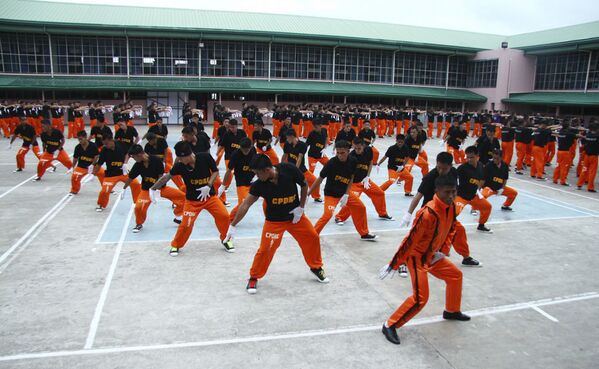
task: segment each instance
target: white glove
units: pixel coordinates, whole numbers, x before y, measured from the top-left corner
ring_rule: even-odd
[[[59,154],[60,150],[55,150],[53,154],[53,158],[57,158]]]
[[[204,186],[197,189],[195,190],[197,191],[201,192],[200,193],[197,198],[198,199],[201,201],[205,201],[209,196],[210,188],[209,186]]]
[[[73,168],[71,168],[67,170],[65,174],[66,175],[68,175],[72,173],[73,172]]]
[[[93,171],[94,167],[95,166],[92,165],[88,166],[87,171],[88,174],[93,174]]]
[[[397,271],[392,268],[391,265],[384,265],[379,271],[379,279],[383,280],[384,279],[388,276],[391,275],[391,279]]]
[[[221,185],[218,190],[217,197],[220,197],[225,191],[226,193],[226,189],[224,185]]]
[[[267,150],[267,146],[263,146],[261,149],[262,151],[266,152]]]
[[[413,215],[408,212],[406,212],[402,218],[401,222],[399,226],[401,228],[407,227],[410,225],[412,216]]]
[[[402,165],[398,165],[397,168],[397,172],[401,172],[403,170],[404,166]]]
[[[349,196],[348,194],[344,194],[341,198],[339,202],[339,204],[342,208],[343,207],[347,204]]]
[[[496,193],[499,197],[500,194],[501,196],[504,190],[503,186],[501,189],[500,187],[500,189],[496,191]]]
[[[126,164],[123,164],[122,169],[122,171],[123,175],[127,175],[129,171],[128,172],[128,168]]]
[[[304,212],[304,210],[302,207],[298,206],[289,212],[289,214],[293,214],[293,218],[292,223],[295,224],[299,222]]]
[[[481,190],[479,188],[476,193],[476,195],[477,195],[479,199],[484,199],[484,197]]]
[[[369,184],[370,179],[369,176],[367,176],[360,182],[362,183],[365,190],[371,189],[370,188],[370,182]]]
[[[230,225],[227,232],[225,239],[224,238],[223,242],[227,242],[233,239],[235,234],[236,228],[235,226],[231,225]]]
[[[123,189],[120,194],[120,199],[123,200],[126,192],[127,192],[127,188],[123,188]]]
[[[152,204],[156,204],[157,203],[158,195],[156,190],[151,189],[150,188],[149,193],[150,200]]]

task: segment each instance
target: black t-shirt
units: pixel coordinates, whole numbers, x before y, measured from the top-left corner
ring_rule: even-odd
[[[264,128],[263,127],[259,133],[256,129],[252,134],[252,138],[257,147],[261,149],[265,146],[268,151],[271,147],[270,143],[272,138],[272,135],[270,131]]]
[[[195,148],[200,151],[197,152],[207,152],[210,150],[211,144],[211,140],[207,133],[203,131],[200,131],[196,137],[198,142],[197,143],[195,147]]]
[[[219,146],[223,146],[225,151],[225,155],[224,156],[225,160],[229,160],[231,156],[234,151],[240,148],[239,143],[242,138],[247,137],[245,131],[238,129],[235,134],[230,131],[226,132],[219,143]]]
[[[97,146],[93,142],[89,142],[86,149],[83,148],[81,144],[76,145],[73,157],[79,160],[77,162],[77,167],[83,168],[87,168],[93,164],[94,159],[99,153]]]
[[[156,125],[152,126],[148,129],[148,133],[154,133],[158,138],[162,139],[166,139],[168,135],[168,130],[167,126],[162,124],[161,126]]]
[[[36,146],[37,142],[35,139],[36,133],[34,127],[28,124],[24,125],[18,124],[15,129],[14,134],[19,136],[23,140],[22,147],[28,147],[32,144]]]
[[[521,143],[528,144],[531,142],[532,138],[532,131],[530,128],[526,127],[518,127],[516,128],[515,129],[515,138],[517,143]]]
[[[505,186],[505,184],[509,177],[509,170],[506,164],[502,161],[499,167],[492,161],[491,161],[484,166],[484,172],[485,186],[491,188],[494,192]]]
[[[96,118],[99,119],[104,119],[105,117],[104,113],[102,109],[103,108],[98,108],[96,109],[95,110]]]
[[[464,141],[467,137],[468,135],[467,131],[463,130],[462,130],[458,127],[453,126],[451,127],[450,127],[447,134],[449,137],[447,138],[447,142],[449,146],[455,149],[459,149],[459,147]]]
[[[287,161],[291,164],[296,165],[299,158],[299,154],[303,154],[299,168],[302,173],[306,172],[305,160],[305,156],[307,149],[307,145],[303,142],[298,140],[295,146],[287,142],[284,145],[284,154],[287,154]]]
[[[148,118],[148,122],[151,123],[156,123],[158,116],[159,116],[156,110],[154,109],[150,109],[152,110],[148,110],[148,115],[147,113]]]
[[[429,173],[422,178],[422,181],[418,188],[418,192],[423,195],[423,199],[422,206],[426,205],[430,201],[433,199],[435,192],[435,180],[440,176],[436,168],[433,168]],[[448,175],[454,178],[458,179],[458,173],[456,168],[451,167]]]
[[[569,129],[560,129],[559,133],[558,134],[558,151],[568,151],[571,147],[573,144],[576,137],[577,137],[576,134]]]
[[[347,141],[351,144],[356,136],[355,132],[352,128],[348,131],[342,130],[338,132],[337,137],[336,135],[335,142],[337,142],[343,140]]]
[[[255,174],[250,168],[250,163],[254,156],[257,154],[255,148],[252,147],[247,155],[244,155],[241,149],[235,150],[232,155],[229,161],[228,165],[228,169],[233,170],[235,178],[236,186],[249,186]]]
[[[73,108],[67,108],[67,120],[70,122],[74,121],[75,116]]]
[[[594,133],[588,133],[585,138],[584,141],[584,150],[587,155],[592,155],[594,156],[599,154],[599,146],[598,139],[599,135],[598,135]]]
[[[357,168],[357,163],[356,159],[349,156],[346,162],[342,162],[335,156],[326,163],[322,169],[319,175],[322,178],[327,178],[324,190],[325,195],[337,198],[343,197],[347,190],[347,186],[350,184],[351,178],[355,173]]]
[[[328,139],[327,136],[327,131],[321,128],[320,132],[312,131],[308,136],[306,141],[306,145],[309,146],[308,152],[308,156],[317,159],[322,157],[321,151],[326,147]]]
[[[399,148],[396,144],[389,147],[384,155],[388,158],[388,163],[387,165],[388,169],[398,170],[398,166],[402,166],[405,165],[406,160],[409,156],[409,151],[405,144]]]
[[[514,140],[515,138],[515,128],[510,127],[506,126],[501,127],[501,138],[502,142],[510,142]]]
[[[165,151],[167,150],[168,146],[165,141],[161,139],[157,139],[156,142],[156,146],[152,146],[148,141],[144,147],[144,151],[148,154],[152,156],[156,157],[163,161],[165,160],[165,155],[166,155]]]
[[[367,146],[366,146],[362,154],[358,154],[354,149],[350,154],[350,157],[356,161],[356,171],[355,171],[353,183],[358,183],[362,181],[368,174],[368,170],[372,162],[373,156],[372,148]]]
[[[480,182],[484,179],[484,174],[482,162],[478,162],[476,167],[474,167],[468,163],[461,164],[457,169],[458,177],[458,184],[457,195],[463,198],[468,201],[474,198],[479,187]]]
[[[228,130],[226,126],[221,125],[217,130],[217,138],[219,142],[220,142],[225,134]]]
[[[363,129],[359,132],[358,136],[364,140],[368,145],[371,145],[373,142],[376,136],[375,132],[371,129],[367,130]]]
[[[274,166],[278,173],[278,178],[276,184],[270,181],[264,181],[258,180],[252,183],[249,191],[252,196],[263,197],[266,204],[265,216],[267,221],[289,221],[293,219],[293,215],[289,213],[300,205],[297,186],[307,186],[304,176],[295,166],[288,163],[281,163]]]
[[[476,140],[477,146],[480,158],[479,157],[479,161],[485,165],[488,161],[492,159],[492,153],[494,149],[500,149],[499,141],[494,137],[491,142],[486,136],[482,136]]]
[[[128,175],[130,179],[134,179],[141,175],[142,179],[141,186],[143,190],[149,190],[157,181],[164,173],[164,166],[161,158],[151,155],[149,155],[149,160],[148,167],[145,166],[143,162],[136,162],[133,166]]]
[[[45,132],[41,132],[41,138],[42,142],[46,145],[46,151],[51,154],[52,154],[61,147],[61,141],[65,136],[58,130],[53,128],[49,134]]]
[[[408,151],[409,157],[415,160],[417,157],[419,153],[423,143],[422,139],[419,134],[419,137],[415,140],[410,136],[407,137],[405,141],[405,145],[408,149]]]
[[[283,125],[282,125],[279,131],[279,142],[283,142],[283,144],[286,140],[286,134],[289,129],[293,129],[293,127],[291,126],[286,126],[285,124]]]
[[[186,186],[186,200],[199,201],[200,188],[208,185],[210,178],[213,173],[218,171],[215,161],[209,153],[197,153],[196,156],[195,165],[193,168],[180,162],[175,163],[170,172],[171,175],[180,175],[183,179]],[[213,186],[210,189],[210,196],[212,196],[216,193]]]
[[[549,142],[549,139],[551,135],[551,131],[552,130],[548,129],[537,128],[533,134],[532,135],[534,146],[543,147]]]
[[[94,120],[97,119],[96,112],[95,108],[89,108],[88,112],[90,120]]]
[[[90,136],[95,138],[95,143],[98,148],[101,148],[103,145],[103,138],[107,136],[113,136],[112,131],[108,126],[100,127],[96,125],[91,129]]]
[[[105,173],[106,177],[111,177],[123,175],[122,167],[123,167],[126,155],[127,155],[127,148],[121,143],[115,141],[115,145],[113,150],[104,147],[100,153],[99,159],[97,164],[101,166],[105,163],[106,165],[106,169]]]
[[[135,143],[135,137],[138,137],[138,133],[136,129],[134,127],[128,126],[124,129],[119,129],[115,134],[115,140],[124,144],[127,150]]]

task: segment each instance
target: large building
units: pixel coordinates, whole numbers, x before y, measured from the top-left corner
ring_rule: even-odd
[[[599,21],[556,29],[509,36],[370,22],[312,17],[214,11],[78,4],[27,0],[4,0],[0,9],[0,97],[63,99],[157,99],[176,108],[186,100],[209,108],[211,101],[264,101],[269,102],[302,101],[348,103],[361,102],[472,110],[534,111],[563,114],[599,115]]]

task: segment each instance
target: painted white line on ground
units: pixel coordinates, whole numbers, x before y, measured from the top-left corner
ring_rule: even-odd
[[[0,198],[2,198],[13,191],[26,183],[30,182],[37,176],[35,175],[32,176],[28,178],[16,185],[12,187],[4,193],[0,194]]]
[[[254,336],[206,341],[188,342],[139,346],[112,347],[89,349],[17,354],[0,357],[0,362],[34,359],[91,355],[146,351],[152,351],[169,349],[207,347],[214,346],[260,342],[332,335],[347,333],[374,331],[381,329],[383,317],[380,324],[364,326],[355,326],[340,328],[292,332],[261,336]],[[502,313],[530,309],[534,306],[544,305],[545,306],[599,298],[599,293],[595,292],[586,293],[526,302],[479,309],[464,312],[472,317],[492,315]],[[406,326],[417,326],[437,323],[444,321],[441,316],[415,319],[407,323]]]
[[[4,271],[29,245],[45,228],[58,214],[69,202],[72,198],[72,196],[68,196],[70,197],[65,201],[57,208],[53,211],[51,211],[51,215],[43,221],[31,236],[23,243],[21,247],[17,249],[7,261],[0,265],[0,273],[1,275]]]
[[[531,303],[530,307],[534,310],[548,319],[554,322],[558,323],[559,321],[559,320],[546,312],[538,307],[539,306],[533,305]]]
[[[563,205],[556,202],[545,199],[545,198],[534,195],[532,195],[526,192],[521,192],[522,195],[535,199],[540,201],[572,211],[579,212],[579,213],[591,216],[599,216],[599,215],[577,209],[573,207],[567,205]]]
[[[100,298],[96,307],[93,318],[90,324],[90,329],[83,349],[90,349],[93,345],[103,309],[117,265],[124,241],[134,209],[134,205],[131,205],[127,218],[123,226],[119,240],[107,275],[105,279],[105,283],[101,293]]]
[[[551,218],[538,218],[514,220],[494,221],[487,222],[486,224],[495,225],[515,223],[540,222],[541,221],[567,220],[576,219],[582,219],[599,217],[599,215],[582,215],[580,216],[550,217]],[[349,223],[341,227],[348,227],[352,230],[345,232],[333,232],[321,234],[320,237],[347,235],[355,234],[357,236],[353,227]],[[172,239],[156,239],[154,240],[130,240],[123,242],[127,244],[163,242],[170,242]],[[370,229],[371,233],[375,234],[380,233],[395,232],[403,230],[407,231],[410,227],[403,227],[405,228],[382,229]],[[234,240],[245,240],[260,239],[260,235],[255,236],[249,236],[235,237]],[[190,241],[220,241],[220,238],[203,238],[201,239],[190,239]],[[114,244],[114,241],[97,241],[96,244]],[[461,223],[465,226],[478,226],[478,222],[472,222],[470,223]],[[282,238],[289,238],[293,237],[286,232]]]
[[[552,190],[561,192],[567,194],[599,202],[599,199],[588,196],[585,196],[571,191],[567,191],[562,189],[553,187],[539,183],[538,184],[536,180],[527,180],[515,177],[516,176],[510,176],[510,179],[512,179],[523,182],[531,184],[537,186],[550,189]],[[575,185],[572,186],[575,187]]]
[[[118,197],[117,195],[117,199],[113,205],[110,212],[101,229],[95,242],[95,243],[99,243],[100,240],[104,234],[105,231],[107,227],[121,200],[120,194]]]
[[[576,205],[572,205],[571,203],[560,200],[559,200],[542,195],[528,191],[520,189],[517,190],[521,192],[528,195],[534,196],[545,199],[546,200],[559,203],[568,206],[574,206],[575,208],[584,210],[590,212],[594,213],[599,216],[599,211],[580,206]]]
[[[6,251],[0,256],[0,265],[19,247],[39,228],[47,219],[54,216],[60,206],[64,203],[68,202],[72,197],[67,194],[63,197],[41,218],[32,226],[29,229],[24,235],[20,238]]]

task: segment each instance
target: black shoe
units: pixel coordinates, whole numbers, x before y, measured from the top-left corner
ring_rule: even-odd
[[[482,265],[482,263],[481,263],[475,259],[469,256],[469,257],[464,258],[462,262],[462,265],[466,266],[475,267],[481,267]]]
[[[41,181],[41,177],[36,177],[31,181],[36,182]]]
[[[461,312],[456,312],[452,313],[445,311],[443,313],[443,318],[447,320],[470,321],[469,320],[471,319],[470,316],[466,315]]]
[[[501,210],[506,211],[513,211],[513,209],[509,206],[503,206],[502,205]]]
[[[316,276],[317,280],[321,283],[328,283],[329,281],[329,280],[324,271],[321,266],[321,268],[314,269],[310,269],[311,272]]]
[[[257,279],[251,278],[250,278],[246,287],[246,290],[248,294],[256,294],[257,292]]]
[[[142,224],[139,224],[135,226],[132,231],[134,233],[138,233],[142,230],[143,226]]]
[[[226,251],[230,253],[234,253],[235,252],[235,248],[233,245],[233,244],[232,240],[229,240],[225,242],[222,242],[223,247],[224,245],[225,251]]]
[[[407,278],[408,274],[408,272],[407,268],[405,264],[403,264],[399,266],[398,271],[398,275],[403,278]]]
[[[396,330],[394,327],[387,327],[384,323],[382,327],[382,332],[388,341],[394,344],[399,345],[400,343]]]
[[[361,240],[364,241],[376,241],[374,240],[378,237],[376,235],[372,234],[367,234],[362,236],[361,235]]]
[[[567,187],[571,186],[570,185],[569,183],[563,183],[560,185]]]
[[[415,196],[411,193],[405,193],[405,196],[408,197],[412,197]]]
[[[323,202],[322,198],[316,198],[318,199],[314,199],[314,202],[319,203],[323,203]]]
[[[337,218],[335,218],[335,224],[340,225],[338,226],[342,226],[344,225],[344,221],[341,220]]]
[[[577,190],[582,190],[582,186],[577,186]]]
[[[222,203],[226,206],[224,207],[230,207],[231,205],[231,203],[227,201],[225,201]]]
[[[589,189],[588,192],[594,193],[598,192],[597,191],[593,189]]]
[[[517,170],[516,169],[515,174],[519,175],[523,175],[524,173],[521,171]]]
[[[477,228],[477,232],[478,231],[490,234],[494,232],[483,224],[479,224]]]
[[[170,252],[169,250],[169,255],[173,257],[175,257],[179,255],[179,249],[175,247],[171,247]]]
[[[379,218],[381,220],[390,221],[394,221],[394,218],[390,216],[387,214],[383,215],[380,215]]]
[[[14,170],[15,173],[20,172],[24,171],[23,170],[22,168],[16,168],[18,169]]]
[[[547,178],[546,177],[542,177],[540,176],[536,178],[538,181],[547,181]]]
[[[182,219],[177,217],[176,216],[173,220],[173,222],[177,224],[181,224],[182,223]]]

